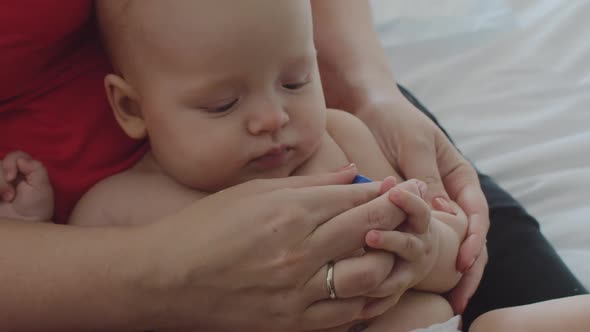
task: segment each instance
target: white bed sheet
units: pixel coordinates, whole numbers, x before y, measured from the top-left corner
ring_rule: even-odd
[[[377,29],[391,59],[392,67],[399,81],[404,84],[439,118],[466,156],[483,171],[493,177],[522,203],[541,223],[543,232],[586,287],[590,287],[590,22],[590,0],[372,0]]]

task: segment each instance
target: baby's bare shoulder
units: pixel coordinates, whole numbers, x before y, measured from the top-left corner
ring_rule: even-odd
[[[70,223],[81,225],[129,225],[150,223],[158,220],[170,214],[203,197],[203,193],[189,189],[179,184],[164,174],[134,169],[130,169],[102,180],[89,190],[78,203],[70,219]]]

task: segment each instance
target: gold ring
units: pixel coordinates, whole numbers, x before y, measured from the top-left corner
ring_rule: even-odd
[[[335,299],[337,298],[335,290],[334,281],[334,261],[329,261],[327,264],[327,271],[326,284],[330,299]]]

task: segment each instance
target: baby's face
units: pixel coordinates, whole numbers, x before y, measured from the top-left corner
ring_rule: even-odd
[[[164,170],[178,181],[193,188],[209,191],[215,191],[255,178],[287,177],[315,152],[325,131],[325,102],[320,82],[314,45],[309,1],[287,1],[265,0],[244,1],[226,0],[151,1],[142,11],[145,20],[149,20],[144,29],[144,48],[148,59],[138,71],[135,87],[139,95],[141,111],[145,120],[153,154]]]

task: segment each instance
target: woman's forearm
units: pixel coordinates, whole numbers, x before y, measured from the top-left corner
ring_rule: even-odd
[[[131,229],[119,228],[91,228],[0,220],[0,327],[1,331],[83,331],[129,329],[138,329],[149,326],[150,320],[156,310],[153,299],[148,299],[140,287],[148,271],[143,257],[148,256],[141,252],[140,240]]]
[[[360,110],[363,105],[381,98],[388,99],[401,97],[396,85],[389,63],[388,59],[373,25],[371,10],[368,1],[350,0],[311,0],[312,7],[314,30],[314,37],[318,54],[318,58],[322,80],[328,106],[353,112]]]

